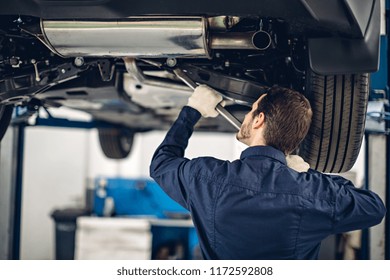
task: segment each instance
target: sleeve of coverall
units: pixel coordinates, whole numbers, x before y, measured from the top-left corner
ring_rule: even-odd
[[[334,233],[338,233],[371,227],[381,222],[386,212],[386,209],[382,201],[376,193],[370,191],[357,188],[350,181],[338,176],[330,176],[339,187],[336,192],[334,220]]]
[[[155,152],[152,159],[150,167],[150,175],[170,197],[184,207],[188,209],[187,203],[188,201],[188,187],[191,174],[191,161],[184,157],[184,152],[188,144],[188,141],[192,134],[194,126],[200,118],[200,112],[190,107],[184,106],[177,119],[168,132],[165,138]]]

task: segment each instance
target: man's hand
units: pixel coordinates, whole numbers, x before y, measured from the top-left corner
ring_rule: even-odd
[[[189,99],[187,105],[195,109],[200,112],[202,116],[206,118],[209,117],[217,117],[218,113],[215,109],[218,104],[223,100],[222,96],[216,91],[206,85],[201,85],[196,87],[193,93]]]
[[[300,156],[296,155],[288,155],[287,157],[286,155],[287,166],[293,169],[298,172],[307,172],[310,167],[310,165],[306,162]]]

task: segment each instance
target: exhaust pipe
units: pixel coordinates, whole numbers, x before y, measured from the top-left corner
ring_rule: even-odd
[[[210,49],[249,49],[264,50],[268,49],[271,45],[272,41],[271,37],[269,33],[264,31],[256,31],[258,32],[244,33],[215,33],[210,36]]]
[[[263,31],[259,31],[255,33],[254,33],[252,37],[252,42],[255,47],[260,50],[264,50],[268,49],[271,45],[272,44],[272,40],[270,34],[267,32]]]
[[[55,53],[63,57],[91,56],[96,57],[123,57],[154,58],[171,56],[176,57],[210,58],[210,49],[245,49],[264,50],[270,47],[272,43],[271,35],[264,31],[260,31],[249,33],[228,32],[224,33],[208,33],[207,19],[200,17],[179,17],[175,18],[153,17],[132,17],[123,20],[107,21],[92,21],[88,20],[68,21],[41,20],[41,28],[43,37],[35,35]]]

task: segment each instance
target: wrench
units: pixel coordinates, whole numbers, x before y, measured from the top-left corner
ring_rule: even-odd
[[[236,118],[220,104],[218,104],[215,108],[217,112],[229,122],[239,131],[241,126],[241,122]],[[188,77],[181,69],[177,68],[176,68],[172,70],[176,75],[179,78],[188,86],[192,89],[194,90],[197,86],[197,84]]]

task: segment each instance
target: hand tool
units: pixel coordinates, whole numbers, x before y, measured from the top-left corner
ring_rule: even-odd
[[[236,118],[220,104],[218,104],[215,108],[217,112],[229,122],[239,131],[241,126],[241,122]],[[192,89],[194,90],[197,86],[197,84],[186,75],[181,69],[177,67],[173,69],[173,71],[180,80],[181,80]]]

